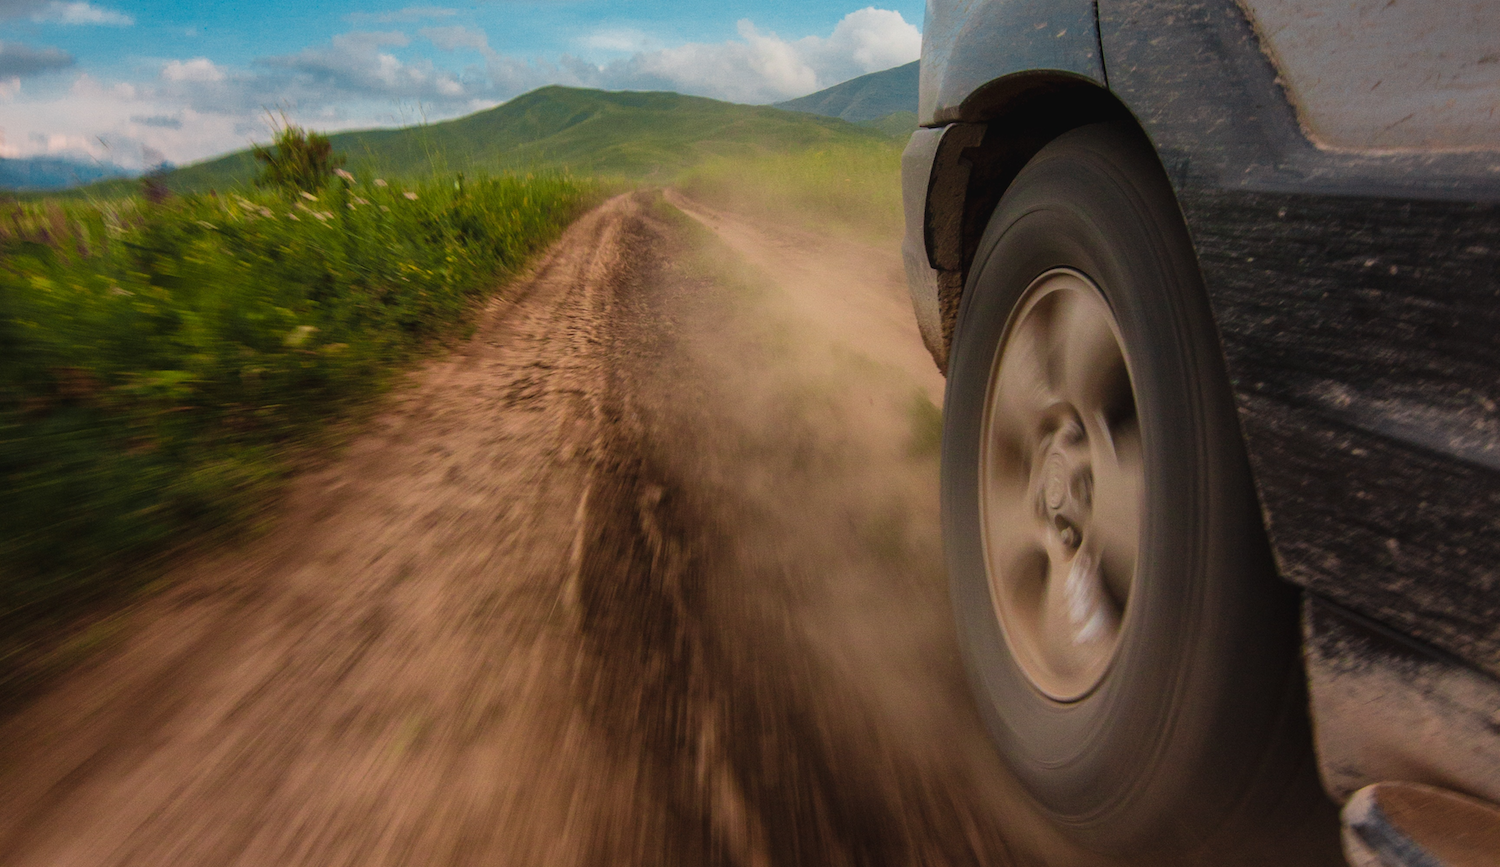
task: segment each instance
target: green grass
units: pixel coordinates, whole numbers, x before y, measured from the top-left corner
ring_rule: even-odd
[[[174,198],[157,205],[137,199],[0,205],[0,542],[0,685],[23,636],[131,585],[141,563],[211,528],[237,524],[262,500],[309,437],[380,388],[391,372],[463,323],[474,304],[548,242],[599,193],[595,183],[555,174],[523,178],[433,178],[415,185],[338,184],[316,198],[259,193]]]
[[[908,111],[899,111],[873,120],[859,121],[860,126],[876,130],[890,137],[899,139],[903,147],[919,126],[917,113]]]
[[[888,134],[841,120],[762,106],[748,106],[665,92],[614,92],[550,86],[527,93],[500,106],[457,119],[414,127],[330,134],[333,150],[348,155],[349,168],[390,178],[419,177],[438,172],[489,172],[567,169],[575,173],[667,184],[686,169],[714,158],[745,158],[838,145],[885,144]],[[249,149],[167,172],[165,186],[178,193],[236,189],[249,184],[257,170]],[[105,196],[133,191],[133,181],[109,181],[83,188],[88,195]]]
[[[793,151],[709,159],[683,174],[678,185],[687,195],[721,206],[779,220],[789,219],[814,228],[851,232],[887,242],[899,236],[902,225],[900,158],[904,143],[883,137],[871,140],[839,143]]]

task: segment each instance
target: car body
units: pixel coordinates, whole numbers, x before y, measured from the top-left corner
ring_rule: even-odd
[[[989,215],[1025,161],[1062,132],[1102,120],[1134,126],[1147,136],[1169,180],[1197,255],[1279,575],[1303,590],[1304,650],[1322,781],[1336,801],[1380,780],[1409,780],[1500,803],[1500,299],[1500,16],[1489,2],[1227,0],[929,0],[924,36],[918,129],[902,159],[907,228],[902,255],[926,346],[945,369],[970,263]]]

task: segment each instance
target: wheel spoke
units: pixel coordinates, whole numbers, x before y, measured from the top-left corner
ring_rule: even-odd
[[[1103,302],[1080,291],[1060,291],[1053,294],[1057,296],[1052,329],[1054,353],[1052,364],[1056,391],[1069,401],[1081,414],[1087,416],[1098,410],[1116,405],[1120,398],[1118,391],[1124,369],[1123,357]]]
[[[1055,557],[1050,571],[1043,618],[1047,663],[1056,675],[1069,680],[1100,665],[1112,650],[1119,628],[1120,616],[1105,590],[1098,561],[1084,548],[1065,561]]]
[[[1007,339],[993,385],[991,430],[998,436],[1008,439],[1017,447],[1029,450],[1034,445],[1045,420],[1047,411],[1057,401],[1047,375],[1048,343],[1044,324],[1033,317],[1024,317],[1013,329]]]
[[[1093,485],[1090,521],[1083,535],[1090,539],[1102,566],[1107,587],[1116,602],[1122,606],[1128,601],[1139,549],[1140,520],[1143,509],[1144,473],[1138,428],[1133,419],[1111,428],[1101,414],[1096,414],[1092,424],[1088,425],[1092,450]]]
[[[1042,588],[1027,586],[1037,578],[1034,562],[1045,553],[1045,527],[1032,502],[1024,481],[1019,483],[1010,473],[999,472],[992,475],[986,488],[983,514],[984,528],[993,590],[1002,601],[1025,597],[1036,598]]]

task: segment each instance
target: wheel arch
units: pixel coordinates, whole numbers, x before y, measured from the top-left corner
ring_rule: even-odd
[[[959,105],[956,121],[945,130],[929,174],[923,227],[928,263],[937,273],[938,307],[942,322],[941,360],[945,361],[951,349],[952,333],[968,272],[991,214],[1021,169],[1044,146],[1072,129],[1105,121],[1131,129],[1147,142],[1151,139],[1129,108],[1111,90],[1084,76],[1056,69],[1016,73],[998,78],[975,89]]]

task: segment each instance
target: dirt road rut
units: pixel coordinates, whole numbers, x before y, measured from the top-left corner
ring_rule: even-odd
[[[1002,818],[1014,799],[966,700],[949,633],[937,542],[934,375],[922,365],[914,325],[840,325],[861,303],[809,243],[685,203],[702,227],[647,193],[614,199],[578,221],[531,275],[489,306],[472,341],[424,371],[334,464],[300,478],[264,537],[183,567],[171,587],[133,615],[129,637],[0,726],[0,865],[771,864],[1010,864],[1006,840],[1039,838],[1037,829]],[[900,300],[893,256],[851,245],[843,254],[880,310]]]

